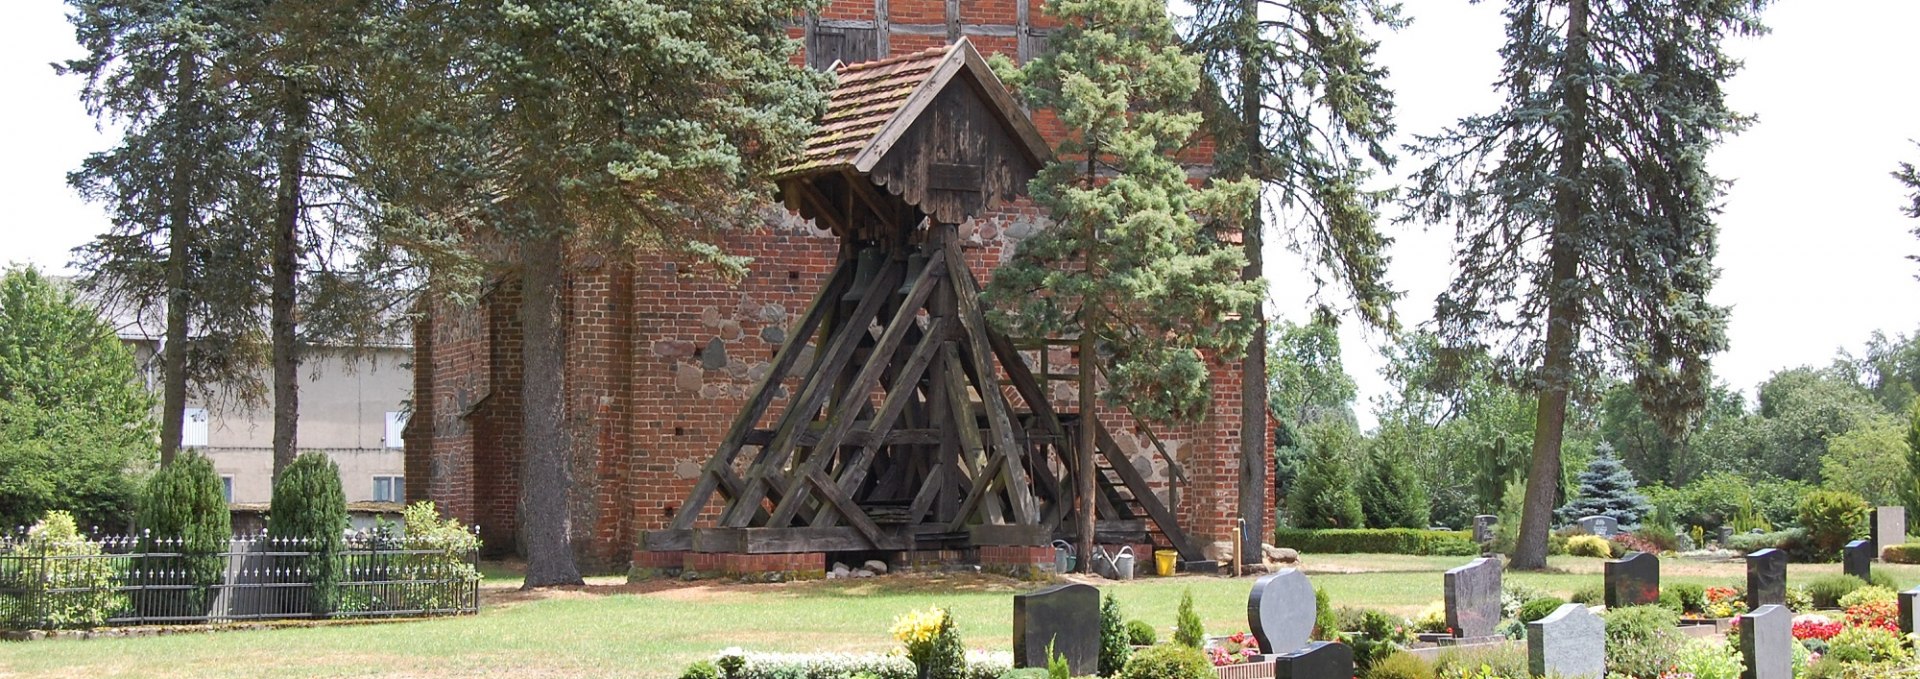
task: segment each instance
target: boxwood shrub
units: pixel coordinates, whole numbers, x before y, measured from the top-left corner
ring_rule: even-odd
[[[1296,549],[1302,553],[1386,553],[1420,555],[1466,556],[1479,555],[1479,548],[1472,543],[1470,531],[1443,531],[1403,528],[1387,529],[1282,529],[1275,531],[1274,545]]]

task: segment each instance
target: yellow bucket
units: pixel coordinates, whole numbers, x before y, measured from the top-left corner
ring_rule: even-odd
[[[1175,550],[1155,550],[1154,555],[1156,574],[1163,577],[1174,575],[1176,561],[1178,554]]]

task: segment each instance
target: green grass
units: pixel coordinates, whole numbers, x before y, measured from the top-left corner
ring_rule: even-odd
[[[942,604],[952,610],[968,647],[1006,650],[1010,646],[1011,594],[1039,586],[976,576],[913,576],[773,585],[656,583],[628,586],[615,579],[593,579],[585,590],[523,594],[504,585],[512,569],[488,568],[487,606],[479,616],[385,624],[237,631],[123,639],[63,640],[0,644],[0,677],[202,676],[207,677],[403,676],[415,677],[493,676],[674,677],[687,664],[729,646],[768,651],[886,651],[892,644],[887,631],[893,618],[906,610]],[[1408,615],[1441,598],[1443,570],[1466,562],[1464,558],[1379,555],[1313,556],[1307,569],[1314,583],[1325,588],[1336,605],[1377,607]],[[1197,611],[1213,634],[1245,630],[1245,600],[1253,579],[1182,577],[1109,584],[1127,617],[1144,619],[1169,636],[1180,592],[1192,590]],[[1601,560],[1554,557],[1550,573],[1509,573],[1508,578],[1561,594],[1600,579]],[[1663,565],[1668,583],[1732,584],[1744,577],[1740,563],[1700,564],[1669,559]],[[1875,564],[1909,587],[1920,581],[1920,566]],[[1792,566],[1792,580],[1840,570],[1837,564]]]

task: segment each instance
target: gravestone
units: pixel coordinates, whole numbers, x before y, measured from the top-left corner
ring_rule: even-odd
[[[1788,554],[1778,549],[1765,548],[1746,555],[1747,583],[1746,600],[1749,610],[1755,610],[1764,605],[1785,605]]]
[[[1606,607],[1611,609],[1629,606],[1653,604],[1657,602],[1660,590],[1659,558],[1651,554],[1642,552],[1631,552],[1621,559],[1606,562],[1604,566],[1604,599]]]
[[[1539,677],[1553,676],[1568,679],[1601,679],[1605,673],[1605,621],[1580,604],[1565,604],[1546,617],[1526,624],[1529,660],[1532,676]]]
[[[1446,623],[1457,640],[1478,640],[1492,636],[1501,616],[1501,563],[1497,557],[1476,559],[1469,564],[1446,571],[1444,575],[1444,595]]]
[[[1783,605],[1769,604],[1740,617],[1740,648],[1744,663],[1742,679],[1792,679],[1792,646],[1795,642],[1792,636],[1792,613]]]
[[[1905,543],[1907,534],[1906,510],[1904,506],[1888,506],[1875,508],[1871,513],[1870,524],[1870,537],[1873,544],[1873,551],[1876,558],[1886,547]]]
[[[1274,679],[1351,679],[1356,675],[1352,649],[1344,644],[1323,641],[1313,643],[1304,648],[1278,656],[1275,660]]]
[[[1483,514],[1473,517],[1472,526],[1472,539],[1477,544],[1482,544],[1492,541],[1494,537],[1494,528],[1498,522],[1498,515]]]
[[[1029,593],[1014,595],[1013,618],[1014,667],[1018,668],[1045,667],[1048,661],[1047,650],[1050,642],[1055,652],[1065,657],[1074,676],[1084,676],[1096,673],[1099,653],[1099,592],[1094,586],[1076,583],[1051,587]]]
[[[1316,595],[1304,572],[1289,568],[1261,578],[1255,583],[1248,597],[1247,611],[1249,626],[1263,654],[1279,655],[1306,647],[1310,640],[1316,614]]]
[[[1584,531],[1590,534],[1611,539],[1618,531],[1618,521],[1613,517],[1601,515],[1595,515],[1579,519],[1578,523]]]
[[[1722,526],[1718,531],[1718,541],[1723,545],[1730,540],[1734,532],[1734,528],[1727,526]]]
[[[1847,543],[1843,549],[1843,573],[1865,580],[1870,580],[1871,570],[1871,565],[1875,557],[1875,551],[1873,543],[1867,540],[1854,540]]]
[[[1898,623],[1903,634],[1911,634],[1920,629],[1920,586],[1900,593],[1898,597],[1899,612],[1898,617]]]

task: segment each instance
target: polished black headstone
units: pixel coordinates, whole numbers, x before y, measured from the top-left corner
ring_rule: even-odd
[[[1916,587],[1898,594],[1899,623],[1902,634],[1912,634],[1920,629],[1920,625],[1916,625],[1916,616],[1920,616],[1920,587]]]
[[[1099,592],[1094,586],[1076,583],[1051,587],[1033,592],[1014,596],[1013,617],[1014,666],[1018,668],[1045,667],[1048,661],[1047,652],[1050,642],[1055,653],[1065,657],[1074,676],[1088,676],[1097,673],[1099,646]]]
[[[1749,610],[1755,610],[1764,605],[1786,605],[1787,553],[1773,548],[1765,548],[1746,555],[1747,581],[1746,600]]]
[[[1855,540],[1846,544],[1843,549],[1843,573],[1866,580],[1870,579],[1871,565],[1875,557],[1873,543],[1867,540]]]
[[[1344,644],[1323,641],[1313,643],[1302,649],[1278,656],[1275,661],[1274,679],[1351,679],[1355,676],[1354,659],[1352,649]]]
[[[1611,609],[1629,606],[1653,604],[1657,602],[1660,590],[1660,573],[1658,557],[1644,552],[1631,552],[1621,559],[1606,562],[1604,566],[1604,602],[1607,608]]]

